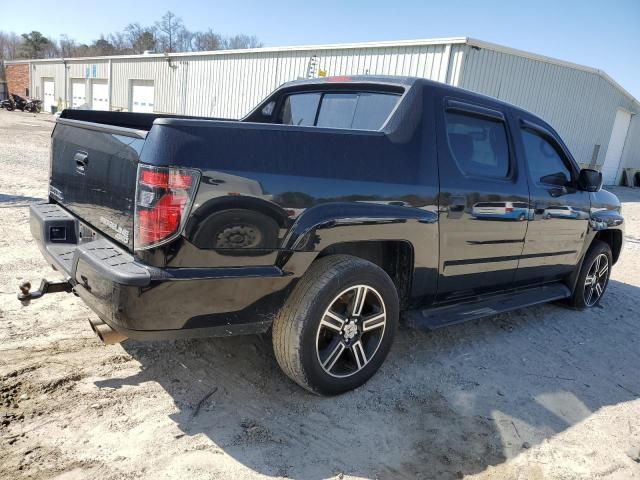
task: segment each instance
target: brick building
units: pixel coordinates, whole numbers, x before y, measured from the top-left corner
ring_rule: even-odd
[[[30,65],[27,63],[22,64],[8,64],[5,66],[6,86],[9,94],[17,94],[23,96],[29,96],[29,87],[30,83],[29,72]]]

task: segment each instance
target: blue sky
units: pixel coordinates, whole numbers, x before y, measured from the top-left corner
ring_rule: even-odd
[[[83,42],[88,42],[103,33],[121,30],[129,23],[151,24],[169,9],[177,14],[190,30],[203,30],[210,27],[223,34],[246,33],[258,36],[266,46],[274,46],[392,40],[457,36],[468,36],[602,69],[640,100],[640,0],[554,0],[537,0],[529,2],[497,0],[474,1],[364,0],[341,1],[329,0],[309,2],[301,0],[264,1],[130,0],[111,0],[107,2],[31,0],[28,13],[0,17],[0,29],[20,33],[36,29],[52,37],[64,34]]]

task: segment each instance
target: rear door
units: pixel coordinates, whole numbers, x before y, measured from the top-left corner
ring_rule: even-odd
[[[572,272],[578,262],[587,233],[590,208],[589,193],[577,189],[578,169],[557,134],[533,117],[518,114],[517,119],[516,145],[526,162],[533,214],[529,222],[524,249],[516,278],[518,284],[542,283],[557,280]]]
[[[438,288],[438,301],[444,301],[467,297],[511,287],[522,251],[527,225],[526,215],[513,215],[513,202],[528,205],[528,189],[526,177],[515,153],[504,106],[481,100],[474,96],[457,95],[441,99],[441,107],[436,109],[438,120],[437,133],[440,186],[439,206],[440,244],[440,256]]]

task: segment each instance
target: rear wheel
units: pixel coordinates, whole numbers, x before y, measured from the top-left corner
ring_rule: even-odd
[[[273,324],[273,342],[276,359],[286,375],[304,388],[318,394],[330,395],[344,392],[362,385],[379,369],[390,349],[398,322],[398,294],[392,281],[382,269],[368,261],[345,255],[334,255],[317,260],[297,285]]]
[[[573,307],[581,309],[590,308],[594,307],[598,305],[608,285],[612,263],[612,254],[610,246],[606,243],[595,239],[585,258],[579,275],[576,287],[569,303]]]

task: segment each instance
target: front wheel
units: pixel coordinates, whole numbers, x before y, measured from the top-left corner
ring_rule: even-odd
[[[316,261],[296,286],[286,304],[274,321],[272,335],[275,355],[278,363],[287,376],[304,388],[318,394],[329,395],[342,393],[362,385],[379,369],[390,349],[398,323],[399,307],[397,290],[388,275],[375,264],[362,259],[345,255],[332,255]]]
[[[569,303],[572,307],[580,309],[591,308],[597,306],[601,299],[608,285],[612,263],[612,254],[610,246],[605,242],[598,240],[594,240],[584,260],[573,295],[570,299]]]

